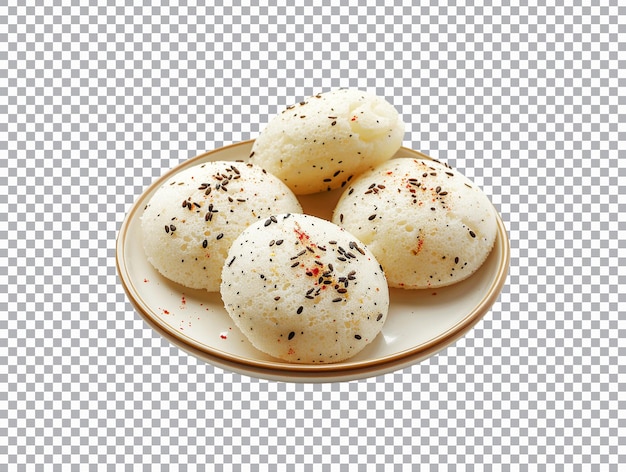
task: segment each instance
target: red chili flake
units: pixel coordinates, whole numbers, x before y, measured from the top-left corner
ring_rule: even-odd
[[[307,240],[311,238],[305,233],[305,232],[301,230],[299,226],[293,230],[298,235],[298,239],[301,241]]]
[[[184,294],[181,298],[181,304],[185,305],[186,304],[186,300]]]
[[[144,278],[144,283],[148,283],[150,281],[146,278]]]
[[[163,308],[163,313],[167,315],[171,314],[170,313],[168,310],[164,309]]]
[[[221,339],[227,339],[227,337],[226,333],[221,333],[220,336]]]
[[[352,122],[356,121],[358,119],[356,115],[354,115],[351,119]]]

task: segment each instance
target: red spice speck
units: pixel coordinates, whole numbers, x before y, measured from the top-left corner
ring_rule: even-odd
[[[181,298],[181,304],[184,305],[186,304],[186,300],[184,294]]]
[[[144,278],[144,283],[148,283],[150,281],[146,278]]]
[[[163,312],[165,315],[169,315],[170,313],[168,310],[164,309],[163,308]]]
[[[433,292],[432,295],[435,296],[437,295],[437,292]]]
[[[225,333],[221,333],[220,336],[221,339],[227,339],[227,335]]]
[[[291,355],[295,354],[295,350],[292,348],[291,347],[288,351],[288,354]]]
[[[294,232],[298,235],[298,239],[301,241],[308,240],[311,238],[305,232],[301,230],[299,226],[298,227],[294,229]]]
[[[351,119],[352,122],[356,121],[358,118],[355,114]]]

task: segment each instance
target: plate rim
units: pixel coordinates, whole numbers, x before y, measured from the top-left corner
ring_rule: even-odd
[[[474,325],[484,317],[500,295],[507,278],[510,262],[510,243],[504,223],[496,208],[497,231],[496,246],[500,251],[498,267],[494,280],[484,296],[473,308],[470,312],[450,328],[420,345],[375,359],[356,361],[347,360],[339,363],[315,364],[299,364],[269,360],[261,360],[244,358],[216,348],[208,346],[174,330],[168,328],[143,300],[140,294],[134,288],[125,260],[125,248],[129,227],[149,195],[171,176],[196,163],[208,158],[213,154],[241,147],[251,146],[254,140],[248,140],[226,145],[200,154],[185,160],[167,171],[145,188],[128,210],[119,228],[116,239],[116,267],[118,276],[126,294],[136,310],[149,325],[172,343],[211,363],[224,364],[231,370],[253,371],[262,377],[287,377],[291,374],[307,377],[312,374],[326,376],[362,372],[364,376],[372,370],[389,370],[384,368],[390,366],[410,364],[431,356],[453,343],[472,329]],[[412,154],[416,157],[431,160],[437,160],[421,152],[403,146],[397,151]]]

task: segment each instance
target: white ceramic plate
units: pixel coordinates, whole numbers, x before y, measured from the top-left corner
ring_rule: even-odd
[[[254,348],[234,325],[224,308],[219,293],[188,289],[164,278],[150,265],[145,256],[141,239],[140,217],[146,204],[155,190],[166,180],[187,167],[211,160],[248,160],[253,141],[247,141],[215,150],[188,160],[165,174],[148,188],[133,205],[122,224],[117,238],[116,257],[118,272],[125,291],[139,313],[150,326],[181,349],[221,368],[252,376],[273,380],[315,382],[350,380],[384,374],[416,363],[438,352],[465,334],[484,316],[498,297],[507,276],[510,258],[508,237],[502,221],[498,216],[498,233],[493,251],[480,269],[468,279],[451,286],[437,289],[413,290],[390,289],[390,312],[382,331],[376,339],[354,357],[341,363],[321,365],[291,364],[266,355]],[[299,197],[305,212],[329,219],[341,191],[330,192]],[[430,158],[424,154],[402,147],[395,157]]]

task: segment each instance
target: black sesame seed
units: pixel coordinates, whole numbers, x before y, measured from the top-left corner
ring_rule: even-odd
[[[336,302],[334,303],[341,302],[343,299],[341,297],[340,297],[333,299],[332,302]]]
[[[291,268],[293,268],[297,267],[300,263],[297,261],[291,265]]]
[[[382,319],[383,315],[381,312],[380,314],[378,314],[376,321],[380,321]]]
[[[265,227],[269,226],[272,222],[271,219],[267,219],[264,224]]]
[[[353,336],[356,338],[354,339],[361,340],[362,338],[361,336],[357,334],[358,335]]]
[[[276,241],[276,245],[279,246],[283,243],[283,240],[281,239]]]
[[[476,236],[476,234],[471,230],[470,229],[469,233],[472,238],[475,238]]]
[[[206,239],[204,240],[203,241],[202,246],[203,248],[207,248],[208,242]]]
[[[293,332],[290,332],[288,336],[288,340],[294,339],[292,338],[295,336],[295,332],[291,331]]]
[[[455,264],[458,264],[459,260],[459,257],[455,257]]]
[[[223,233],[219,233],[216,238],[218,240],[222,239],[224,235]]]
[[[228,262],[227,266],[230,267],[232,265],[236,258],[236,256],[232,256],[234,257]]]
[[[369,216],[368,219],[369,220],[371,221],[375,219],[376,218],[376,214],[373,214]]]
[[[303,311],[303,306],[300,306],[297,310],[297,314],[301,314]]]
[[[170,231],[172,232],[176,231],[176,226],[172,224],[170,224]]]
[[[169,233],[170,229],[168,225],[165,225],[165,232],[168,233]]]

